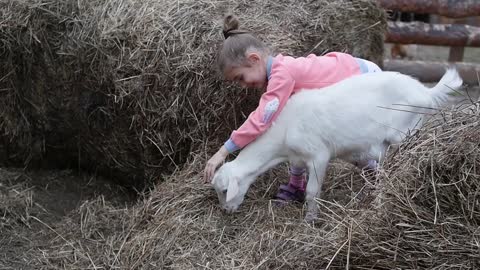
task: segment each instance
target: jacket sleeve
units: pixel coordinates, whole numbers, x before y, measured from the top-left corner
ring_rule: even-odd
[[[224,144],[227,150],[231,153],[244,147],[253,141],[268,129],[281,111],[292,94],[294,89],[295,81],[288,70],[282,67],[272,71],[266,92],[261,97],[259,104],[255,111],[252,112],[246,120],[237,130],[233,131],[228,141]]]

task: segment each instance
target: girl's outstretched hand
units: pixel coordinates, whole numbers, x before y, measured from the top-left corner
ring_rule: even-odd
[[[229,153],[225,146],[222,146],[207,162],[204,171],[204,179],[205,183],[207,183],[211,181],[215,172],[215,171],[225,160]]]

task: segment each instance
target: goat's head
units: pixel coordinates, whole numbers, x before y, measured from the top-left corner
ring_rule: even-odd
[[[227,162],[217,170],[211,182],[215,189],[217,193],[219,201],[223,209],[230,213],[235,212],[243,201],[246,193],[252,181],[244,181],[248,179],[240,179],[240,177],[235,174],[234,165],[229,162]]]

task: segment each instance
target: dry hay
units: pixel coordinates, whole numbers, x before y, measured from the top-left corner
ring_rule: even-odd
[[[28,237],[25,237],[24,230],[34,229],[31,226],[31,216],[36,216],[41,212],[41,208],[35,207],[31,189],[27,187],[18,174],[0,168],[0,269],[19,269],[18,265],[19,255],[14,247],[24,246],[28,246]]]
[[[75,173],[70,170],[60,171],[44,171],[26,172],[21,169],[10,168],[6,169],[1,168],[0,174],[0,269],[38,269],[41,261],[41,251],[46,248],[53,248],[50,244],[58,235],[50,235],[54,230],[64,224],[72,210],[78,209],[79,205],[86,204],[91,200],[96,201],[102,199],[118,209],[127,204],[131,200],[131,196],[120,187],[95,176]],[[77,229],[78,224],[70,228],[62,227],[67,230]],[[97,220],[102,223],[107,224],[104,220]]]
[[[480,135],[480,107],[478,102],[467,108],[444,113],[440,117],[432,119],[419,133],[401,146],[396,154],[387,162],[384,175],[379,181],[380,185],[377,201],[377,206],[380,214],[373,223],[376,228],[375,237],[379,240],[370,256],[380,264],[388,264],[395,265],[399,268],[476,269],[480,268]],[[396,263],[392,264],[394,258]]]
[[[208,152],[211,145],[218,146],[255,106],[259,93],[249,92],[223,84],[217,77],[212,64],[217,46],[221,40],[221,19],[226,12],[232,11],[240,17],[245,27],[255,32],[278,52],[301,56],[313,52],[320,54],[333,50],[349,52],[381,64],[386,16],[373,0],[301,1],[288,0],[276,1],[204,1],[188,0],[176,1],[154,0],[87,1],[65,0],[8,0],[0,2],[0,13],[3,19],[0,23],[0,58],[2,62],[0,69],[0,123],[2,143],[10,164],[19,164],[58,167],[77,167],[109,173],[113,179],[127,181],[132,185],[172,172],[185,162],[193,151]]]
[[[38,269],[66,268],[73,269],[97,268],[146,269],[349,269],[478,269],[480,261],[480,201],[480,178],[478,172],[480,139],[479,120],[480,108],[478,104],[468,109],[442,113],[443,117],[436,117],[391,155],[377,178],[378,187],[370,204],[358,200],[358,194],[365,182],[358,171],[341,163],[335,163],[327,179],[323,198],[318,202],[321,212],[318,222],[313,226],[303,222],[303,209],[301,205],[277,206],[269,199],[275,194],[279,181],[284,182],[286,175],[285,168],[276,169],[261,177],[252,187],[238,213],[231,215],[225,214],[219,207],[215,193],[209,185],[203,185],[197,174],[204,161],[202,156],[197,156],[185,170],[178,172],[159,185],[133,207],[118,207],[101,197],[84,203],[63,221],[44,228],[46,242],[42,244],[40,250],[32,251],[25,256]]]
[[[200,162],[194,162],[190,168],[178,174],[159,186],[147,197],[136,206],[129,208],[114,207],[101,197],[93,201],[87,201],[62,222],[45,228],[44,232],[50,240],[42,245],[41,252],[28,254],[28,260],[37,268],[63,268],[74,269],[97,268],[142,269],[233,269],[272,269],[281,268],[316,269],[329,265],[333,268],[344,267],[347,263],[344,257],[336,257],[336,251],[343,248],[358,208],[356,201],[349,195],[356,195],[351,189],[350,177],[355,177],[356,181],[360,181],[358,174],[346,173],[340,166],[331,174],[344,180],[336,183],[329,182],[325,192],[327,201],[320,202],[321,209],[325,214],[316,227],[306,224],[302,220],[304,214],[301,205],[278,207],[269,200],[275,191],[279,179],[283,180],[286,175],[284,170],[276,170],[261,179],[252,189],[240,212],[234,215],[225,214],[218,206],[216,195],[210,186],[203,185],[198,177],[192,173]],[[345,193],[339,201],[334,202],[338,193]]]
[[[10,182],[10,179],[17,180],[20,176],[14,173],[6,171],[0,169],[0,177],[2,178],[0,181],[0,231],[12,229],[22,224],[28,224],[28,217],[30,214],[30,210],[33,206],[32,191],[26,187],[22,181],[18,181]]]

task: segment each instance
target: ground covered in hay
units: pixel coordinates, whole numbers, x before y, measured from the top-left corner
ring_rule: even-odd
[[[325,186],[324,196],[318,203],[322,213],[315,224],[308,224],[302,221],[303,205],[277,206],[270,198],[275,194],[278,184],[285,181],[285,168],[278,168],[263,175],[252,188],[238,214],[227,215],[219,209],[215,193],[209,185],[203,185],[198,174],[204,162],[203,156],[196,156],[185,169],[174,174],[164,182],[135,200],[129,200],[130,194],[95,177],[77,176],[69,171],[61,171],[52,176],[9,169],[2,170],[0,180],[1,246],[0,265],[3,269],[303,269],[476,269],[480,266],[480,129],[479,123],[480,108],[477,104],[452,112],[445,112],[434,118],[415,136],[393,151],[376,177],[362,175],[354,167],[338,162],[332,164]],[[372,184],[376,185],[376,189],[367,193],[361,192]],[[76,192],[70,190],[72,183]]]

